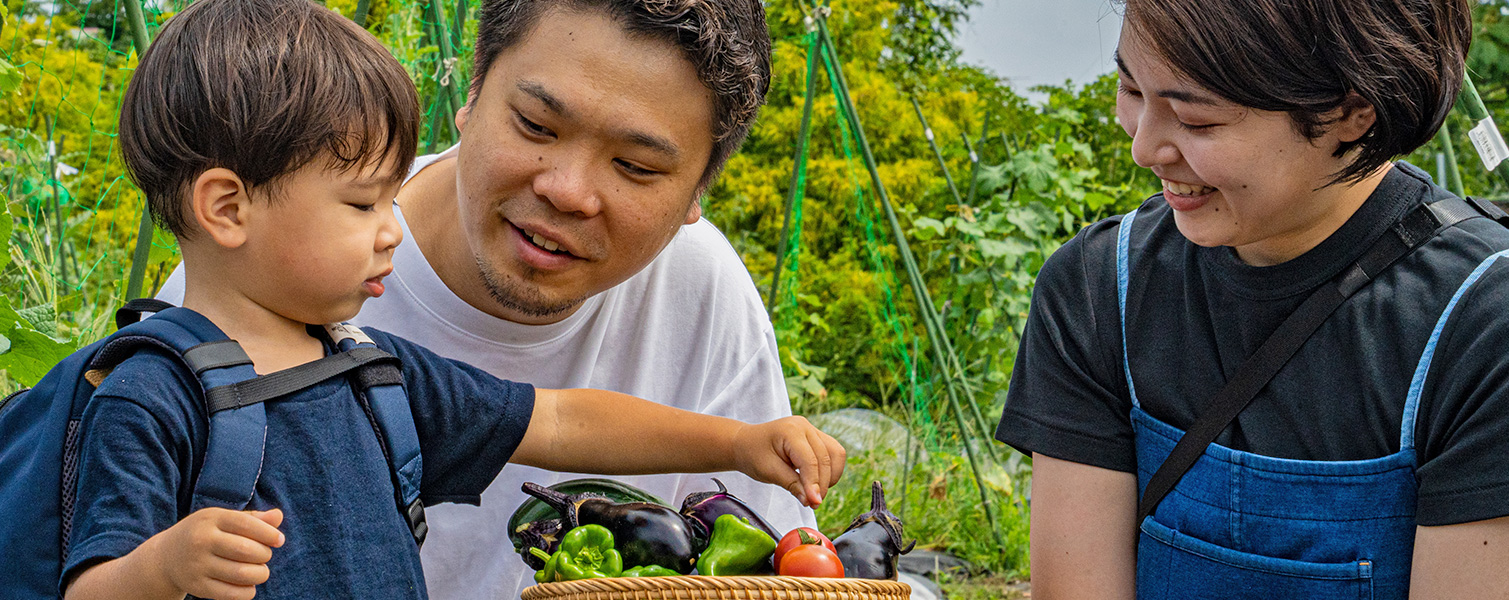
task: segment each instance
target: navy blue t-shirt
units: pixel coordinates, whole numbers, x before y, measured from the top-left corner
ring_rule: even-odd
[[[258,587],[257,599],[305,598],[426,599],[418,549],[396,505],[392,480],[376,432],[345,378],[337,378],[268,403],[264,465],[249,510],[282,509],[285,546],[273,550],[269,581]],[[64,582],[80,567],[124,555],[187,515],[209,432],[199,381],[176,358],[148,349],[117,367],[100,387],[83,418],[78,495]],[[476,503],[522,440],[534,405],[533,387],[498,379],[474,367],[436,355],[402,338],[365,328],[378,347],[399,357],[423,457],[422,499],[427,505],[443,502]]]
[[[1235,371],[1312,292],[1356,261],[1383,232],[1419,204],[1451,197],[1417,169],[1398,162],[1359,210],[1335,233],[1307,253],[1279,265],[1260,267],[1244,264],[1230,247],[1200,247],[1188,241],[1176,228],[1171,210],[1159,194],[1143,204],[1131,229],[1125,346],[1141,406],[1153,417],[1186,430]],[[1378,458],[1399,451],[1404,406],[1412,377],[1435,324],[1458,287],[1485,258],[1509,247],[1509,228],[1476,217],[1447,230],[1386,270],[1334,312],[1215,442],[1239,450],[1289,459],[1332,461]],[[1132,474],[1136,469],[1130,399],[1124,368],[1115,261],[1119,216],[1089,226],[1051,256],[1040,272],[996,438],[1022,450]],[[1461,300],[1445,325],[1425,382],[1415,424],[1419,525],[1443,525],[1509,516],[1509,388],[1509,258],[1493,264]]]

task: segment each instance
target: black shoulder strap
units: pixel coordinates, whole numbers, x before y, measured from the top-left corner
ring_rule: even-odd
[[[1373,280],[1377,275],[1446,228],[1470,218],[1487,215],[1477,204],[1451,198],[1416,208],[1376,240],[1364,255],[1341,274],[1310,295],[1240,367],[1181,438],[1168,457],[1150,479],[1139,502],[1138,524],[1152,514],[1158,505],[1219,435],[1255,397],[1319,327],[1347,298]]]

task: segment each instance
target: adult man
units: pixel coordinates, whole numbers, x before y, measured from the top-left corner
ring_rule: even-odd
[[[758,0],[495,0],[480,6],[474,75],[467,106],[456,117],[462,141],[444,154],[420,158],[397,199],[409,243],[399,245],[384,296],[369,301],[357,321],[409,338],[443,355],[468,361],[496,375],[549,387],[596,387],[628,393],[674,406],[758,422],[790,414],[772,330],[749,276],[724,237],[701,216],[699,197],[746,134],[768,86],[770,44]],[[422,554],[431,595],[440,599],[516,598],[531,574],[506,541],[506,520],[522,499],[521,482],[554,483],[574,476],[509,465],[484,495],[482,506],[441,505],[428,510],[431,532]],[[715,475],[781,530],[815,521],[787,492],[731,473]],[[674,504],[688,492],[712,488],[708,475],[626,478]],[[160,296],[174,301],[182,288],[176,273]]]

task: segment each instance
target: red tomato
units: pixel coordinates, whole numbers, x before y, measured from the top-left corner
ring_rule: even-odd
[[[780,540],[773,556],[773,565],[778,571],[783,556],[791,550],[801,544],[800,532],[804,531],[819,544],[836,553],[836,549],[828,538],[817,530],[809,527],[800,527],[785,534]]]
[[[801,544],[786,553],[777,574],[785,576],[842,578],[844,574],[844,568],[836,553],[821,545]]]

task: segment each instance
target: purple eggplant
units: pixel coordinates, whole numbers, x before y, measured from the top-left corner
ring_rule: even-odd
[[[557,518],[530,522],[520,526],[515,532],[521,540],[521,546],[516,549],[520,554],[527,565],[538,571],[544,567],[544,560],[530,552],[530,548],[538,548],[548,554],[553,554],[558,548],[561,539],[566,532],[561,519]]]
[[[523,483],[524,492],[541,500],[561,513],[564,531],[586,524],[600,525],[610,530],[625,565],[643,566],[658,565],[685,575],[692,570],[695,560],[707,544],[707,537],[700,535],[695,526],[673,509],[658,504],[643,502],[620,503],[592,493],[567,495],[533,483]]]
[[[714,477],[712,481],[718,486],[718,490],[688,494],[683,501],[680,512],[692,525],[700,528],[700,534],[706,538],[710,538],[714,523],[719,516],[731,514],[739,518],[747,519],[754,526],[778,541],[783,536],[776,531],[745,503],[727,490],[726,486]]]
[[[902,548],[902,521],[887,509],[882,485],[877,481],[872,484],[872,505],[871,510],[856,517],[845,531],[833,540],[836,552],[844,567],[844,578],[883,579],[894,580],[898,578],[897,568],[898,555],[909,553],[915,545],[915,540]]]

